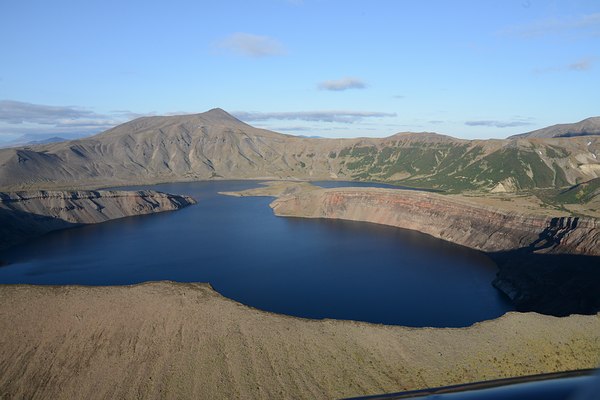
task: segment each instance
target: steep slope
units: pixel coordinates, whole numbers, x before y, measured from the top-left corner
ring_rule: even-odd
[[[30,192],[0,193],[0,250],[34,237],[39,236],[51,231],[84,224],[97,223],[129,216],[140,215],[179,209],[195,203],[193,199],[187,196],[182,196],[150,191],[127,192],[123,191],[79,191],[75,192],[43,191]]]
[[[222,110],[215,109],[201,114],[163,117],[147,117],[134,120],[90,138],[54,144],[0,150],[0,188],[5,190],[67,188],[94,188],[107,186],[215,179],[241,179],[274,178],[373,180],[454,191],[479,190],[500,192],[541,188],[556,188],[565,187],[600,177],[600,137],[469,141],[431,133],[403,133],[384,138],[328,139],[294,137],[252,127],[236,119]]]
[[[545,138],[566,137],[600,135],[600,117],[591,117],[575,123],[563,124],[559,124],[548,127],[525,133],[512,136],[511,138]]]
[[[328,162],[322,169],[318,166],[310,171],[304,164],[297,160],[295,152],[302,153],[311,140],[289,136],[254,128],[239,121],[223,111],[216,109],[202,114],[167,117],[150,117],[137,119],[90,138],[57,144],[5,150],[0,151],[0,187],[9,188],[94,186],[221,178],[243,178],[309,176],[316,174],[320,178],[330,176],[325,172],[319,175],[318,171],[329,171]]]
[[[579,184],[578,184],[560,192],[555,198],[562,203],[588,203],[600,199],[600,178],[598,178]]]
[[[586,138],[571,138],[470,141],[453,139],[449,140],[422,140],[419,134],[409,136],[394,136],[383,140],[377,145],[358,145],[341,150],[340,155],[347,159],[344,165],[347,175],[355,179],[372,179],[390,182],[400,182],[410,185],[458,191],[463,190],[489,190],[497,192],[542,188],[563,187],[600,176],[600,165],[597,160],[600,153],[600,137]]]

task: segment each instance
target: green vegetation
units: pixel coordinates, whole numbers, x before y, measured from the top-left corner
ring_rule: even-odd
[[[555,197],[556,201],[566,204],[586,203],[598,196],[600,196],[600,177],[595,179],[591,180],[584,183],[578,184],[566,190],[560,191]]]
[[[569,185],[569,183],[565,174],[564,170],[554,162],[553,166],[555,173],[554,187],[564,187]]]
[[[556,188],[568,186],[569,182],[564,170],[556,161],[551,166],[545,163],[540,154],[541,150],[516,147],[504,147],[487,154],[482,146],[462,143],[414,142],[404,146],[400,144],[387,146],[380,149],[374,146],[366,146],[347,148],[340,151],[338,156],[353,179],[382,181],[413,186],[439,189],[451,192],[469,190],[490,190],[499,184],[508,182],[518,190],[528,190],[540,188]],[[555,158],[569,156],[565,150],[555,146],[550,146],[545,150]]]
[[[554,207],[565,211],[569,211],[563,206],[569,204],[586,204],[593,200],[600,199],[600,177],[592,180],[572,186],[566,189],[548,189],[542,190],[540,189],[532,191],[536,196],[546,203]],[[590,208],[589,211],[596,211]]]
[[[555,158],[564,158],[568,156],[569,154],[565,149],[558,147],[550,145],[546,147],[546,153],[548,157]]]

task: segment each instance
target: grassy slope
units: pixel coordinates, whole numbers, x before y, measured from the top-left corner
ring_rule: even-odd
[[[469,190],[490,190],[499,183],[507,181],[517,190],[562,187],[569,185],[565,170],[556,162],[569,156],[565,149],[549,146],[545,148],[546,156],[540,155],[540,150],[514,146],[506,146],[490,151],[479,144],[457,142],[453,143],[442,142],[436,143],[416,142],[404,147],[388,146],[380,148],[372,146],[345,148],[338,155],[345,160],[345,166],[353,179],[389,181],[421,187],[429,187],[454,192]]]

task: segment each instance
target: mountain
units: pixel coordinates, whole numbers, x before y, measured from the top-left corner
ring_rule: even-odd
[[[27,145],[34,145],[45,144],[63,142],[69,140],[69,139],[64,138],[55,136],[49,138],[38,140],[33,140],[26,143],[24,144]]]
[[[546,138],[569,137],[579,136],[600,135],[600,117],[591,117],[576,123],[564,124],[559,124],[548,127],[525,133],[512,136],[509,138]]]
[[[566,187],[600,177],[600,136],[561,138],[520,138],[508,140],[463,140],[433,133],[401,133],[385,138],[328,139],[297,137],[252,127],[218,108],[201,114],[145,117],[131,121],[92,137],[59,143],[0,150],[0,190],[90,188],[124,185],[216,179],[315,179],[371,180],[452,191],[481,190],[494,192]]]
[[[24,134],[17,138],[10,141],[4,142],[0,142],[0,148],[19,147],[43,144],[53,143],[77,139],[79,139],[90,135],[84,135],[69,133],[60,136],[45,134]]]

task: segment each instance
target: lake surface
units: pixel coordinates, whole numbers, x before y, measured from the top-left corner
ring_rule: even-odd
[[[491,284],[496,272],[494,263],[480,252],[439,240],[417,232],[360,222],[275,217],[268,205],[274,199],[267,197],[228,197],[216,193],[256,187],[258,183],[250,181],[222,181],[214,182],[176,183],[143,187],[172,193],[192,195],[199,203],[178,211],[128,218],[55,232],[0,254],[0,258],[10,264],[0,269],[0,283],[116,285],[162,280],[189,282],[208,282],[224,296],[263,310],[310,318],[333,318],[412,326],[459,327],[502,315],[513,308]],[[322,185],[343,187],[349,183],[333,182]],[[368,185],[352,183],[355,187]]]

